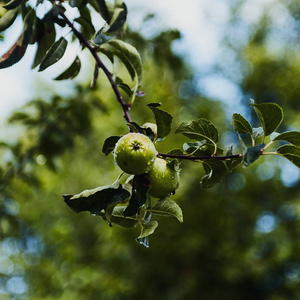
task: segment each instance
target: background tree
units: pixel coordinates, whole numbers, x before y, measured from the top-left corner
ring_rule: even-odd
[[[184,223],[180,223],[175,219],[158,216],[159,226],[151,240],[150,250],[132,241],[139,235],[139,229],[127,230],[114,225],[112,229],[98,216],[93,217],[88,212],[76,214],[67,207],[60,195],[70,192],[79,193],[83,190],[112,184],[121,172],[113,163],[112,155],[105,156],[101,151],[104,141],[110,136],[118,136],[128,133],[127,123],[133,120],[138,124],[154,121],[152,112],[145,104],[162,101],[162,109],[173,116],[172,133],[155,145],[160,153],[165,153],[189,141],[186,136],[173,133],[184,121],[200,118],[211,120],[219,130],[222,147],[226,147],[232,142],[236,148],[238,141],[221,103],[207,98],[197,92],[191,68],[172,52],[171,43],[181,35],[175,31],[163,32],[151,40],[147,39],[135,32],[122,33],[127,8],[117,0],[114,7],[103,1],[89,3],[111,25],[95,34],[89,12],[92,8],[84,2],[70,1],[71,6],[77,7],[81,17],[74,21],[80,24],[80,31],[85,38],[79,42],[91,40],[106,46],[101,49],[111,62],[112,57],[105,47],[113,52],[118,77],[95,71],[91,78],[93,89],[86,85],[77,86],[76,96],[67,99],[55,94],[49,102],[40,99],[34,100],[10,118],[11,124],[22,124],[21,133],[12,144],[1,143],[1,217],[0,221],[1,243],[1,298],[50,299],[140,299],[141,295],[146,299],[220,299],[298,299],[300,291],[298,285],[300,268],[298,247],[299,191],[297,172],[286,180],[286,170],[291,170],[292,163],[280,157],[260,156],[257,162],[245,169],[239,165],[231,173],[227,172],[218,183],[209,189],[201,189],[199,182],[205,173],[199,161],[184,161],[180,188],[172,198],[179,204],[184,214]],[[272,21],[265,22],[268,11],[257,22],[257,27],[243,23],[240,14],[245,9],[243,1],[233,1],[232,23],[228,30],[229,35],[242,25],[250,28],[243,45],[236,39],[229,39],[223,50],[235,54],[241,77],[226,72],[226,60],[216,65],[227,78],[239,85],[244,94],[249,94],[257,103],[276,102],[284,108],[285,116],[279,132],[299,128],[297,116],[297,77],[296,64],[287,63],[292,51],[296,62],[297,52],[287,43],[281,44],[280,54],[273,58],[268,37],[275,25]],[[58,24],[68,26],[68,20],[61,8],[69,5],[57,3],[42,19],[34,19],[27,3],[12,1],[6,5],[8,12],[0,19],[2,24],[10,16],[23,12],[25,27],[21,38],[8,54],[1,59],[2,67],[21,59],[29,41],[39,43],[38,48],[50,57],[37,55],[34,62],[49,65],[65,45],[65,39],[57,36],[58,45],[49,49],[54,42],[53,35]],[[136,64],[133,68],[125,61],[126,50],[106,44],[111,37],[109,28],[117,28],[115,35],[137,48],[143,62],[143,79],[142,90],[146,92],[143,98],[136,98],[128,116],[128,106],[119,100],[132,101],[133,97],[143,95],[136,87]],[[297,6],[275,1],[288,15],[288,21],[298,25]],[[72,77],[79,72],[78,58],[62,78]],[[193,98],[188,98],[182,91],[183,84],[188,82]],[[294,32],[290,27],[285,33],[293,37],[286,40],[294,41]],[[258,118],[252,114],[250,121],[258,127]],[[111,87],[117,83],[121,99]],[[90,47],[95,60],[97,43]],[[249,147],[249,135],[241,134]],[[71,22],[74,39],[78,37]],[[234,120],[247,124],[236,115]],[[42,28],[43,34],[36,32],[34,28]],[[293,73],[288,81],[284,77]],[[242,131],[236,124],[235,131]],[[133,131],[140,128],[132,125]]]

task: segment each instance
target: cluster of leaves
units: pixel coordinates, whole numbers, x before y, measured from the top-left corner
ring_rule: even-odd
[[[9,28],[14,22],[17,16],[21,13],[23,20],[23,30],[20,36],[15,43],[0,59],[0,68],[6,68],[11,66],[23,58],[29,44],[38,45],[33,63],[31,68],[39,67],[38,71],[43,71],[59,61],[64,55],[68,46],[68,42],[64,36],[57,37],[57,26],[63,27],[70,26],[75,36],[80,36],[80,42],[83,47],[87,47],[92,51],[106,55],[113,64],[114,57],[118,57],[124,64],[128,70],[134,84],[132,89],[119,78],[116,80],[119,87],[125,91],[129,96],[133,102],[137,89],[141,82],[142,72],[140,55],[134,47],[116,38],[123,30],[126,24],[127,10],[126,5],[121,0],[116,0],[114,4],[101,0],[80,1],[76,0],[67,2],[57,2],[52,1],[53,7],[41,18],[37,17],[35,10],[39,5],[43,5],[43,1],[37,1],[36,8],[31,8],[25,1],[13,0],[2,7],[8,11],[0,19],[0,32]],[[74,79],[79,73],[81,66],[81,61],[77,55],[72,65],[54,79],[57,80]],[[105,23],[103,27],[96,31],[91,16],[91,11],[86,4],[90,4],[93,8],[103,19]],[[72,23],[64,14],[66,10],[65,5],[78,8],[79,17],[75,18]],[[79,29],[76,28],[74,24],[80,24]]]
[[[275,131],[283,121],[283,111],[277,104],[273,103],[256,104],[252,101],[251,105],[254,109],[263,127],[255,128],[240,114],[232,114],[232,128],[237,132],[243,153],[233,155],[233,145],[229,146],[226,152],[218,146],[219,136],[217,129],[211,121],[201,118],[180,124],[174,133],[180,133],[194,141],[183,143],[182,149],[174,149],[166,154],[158,153],[158,155],[166,158],[177,164],[186,159],[202,163],[205,174],[200,180],[201,188],[209,188],[215,185],[228,171],[230,172],[241,163],[245,166],[249,166],[260,157],[269,146],[278,141],[287,143],[279,146],[274,152],[267,154],[281,155],[300,167],[300,131],[288,131],[280,134]],[[158,200],[153,204],[147,192],[150,187],[149,183],[144,175],[131,176],[122,186],[119,178],[113,185],[101,187],[92,190],[85,191],[77,195],[64,195],[64,200],[74,212],[88,211],[92,214],[99,215],[110,224],[114,223],[124,227],[135,227],[137,223],[141,225],[141,233],[136,241],[148,247],[149,243],[148,236],[153,233],[159,223],[151,220],[151,214],[172,215],[182,222],[182,212],[179,206],[168,197]],[[171,132],[172,116],[160,108],[158,103],[152,103],[147,106],[152,110],[157,126],[157,136],[149,129],[132,122],[128,124],[132,130],[146,135],[154,142],[160,142]],[[106,155],[112,152],[120,136],[111,136],[105,140],[102,151]],[[252,142],[249,148],[245,145],[246,136],[250,136]],[[267,137],[271,140],[265,145]]]

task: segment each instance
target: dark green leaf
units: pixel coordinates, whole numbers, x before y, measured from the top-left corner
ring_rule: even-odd
[[[180,149],[176,149],[178,148],[174,149],[173,149],[168,152],[168,154],[177,155],[183,155],[184,154],[182,150]]]
[[[292,145],[283,145],[276,150],[276,152],[280,154],[297,166],[299,169],[300,167],[300,147],[299,147]]]
[[[86,190],[79,194],[75,195],[63,195],[63,197],[68,206],[75,212],[78,213],[84,211],[88,211],[92,214],[99,214],[103,210],[105,211],[109,205],[113,204],[117,204],[122,202],[129,198],[130,194],[127,190],[123,189],[118,180],[114,184],[97,188],[92,190]]]
[[[250,133],[248,134],[252,135],[252,127],[248,121],[241,115],[237,113],[234,113],[232,117],[232,125],[234,129],[234,131],[239,132],[237,133],[243,134]]]
[[[243,161],[243,156],[241,156],[237,158],[232,158],[225,161],[225,165],[226,165],[228,171],[231,172],[236,167]],[[231,145],[228,149],[226,153],[226,157],[227,156],[235,155],[233,153],[233,146]]]
[[[267,136],[269,135],[276,130],[281,123],[283,119],[283,112],[282,108],[278,105],[274,103],[268,103],[256,104],[252,103],[249,105],[253,106],[254,109],[263,127],[264,131],[264,135]]]
[[[106,221],[110,221],[110,222],[122,227],[127,228],[131,228],[135,226],[138,222],[136,218],[128,217],[124,217],[123,212],[125,207],[123,206],[118,206],[114,207],[113,211],[110,217],[110,219],[109,220],[104,212],[100,212],[99,215]]]
[[[208,120],[200,118],[196,120],[188,122],[184,122],[180,124],[175,133],[180,133],[186,136],[191,139],[194,139],[198,141],[203,141],[205,140],[207,144],[211,144],[213,147],[213,152],[210,154],[216,154],[217,152],[218,132],[215,126]]]
[[[253,147],[247,148],[244,155],[243,162],[244,166],[248,166],[258,159],[259,158],[261,154],[261,150],[265,147],[265,144],[260,144]]]
[[[145,175],[135,175],[133,179],[132,186],[132,193],[131,197],[129,201],[129,204],[124,211],[124,215],[125,217],[130,216],[135,216],[139,208],[140,207],[145,204],[145,203],[147,199],[147,191],[148,191],[150,187],[150,183],[148,179]]]
[[[142,80],[142,64],[140,55],[136,48],[131,45],[120,40],[115,39],[108,42],[113,48],[117,49],[117,51],[113,51],[113,53],[117,55],[122,61],[126,67],[128,69],[128,63],[130,64],[134,71],[137,77],[138,84],[140,85],[140,84]],[[128,71],[131,75],[132,77],[132,73],[129,69]],[[135,76],[134,74],[133,79],[134,81]]]
[[[110,137],[106,139],[103,145],[102,150],[102,151],[106,156],[114,150],[115,146],[115,145],[120,138],[120,136],[110,136]]]
[[[90,36],[94,34],[95,33],[95,29],[91,21],[82,17],[78,17],[80,18],[75,18],[74,21],[75,22],[79,23],[83,29],[84,29],[87,34],[88,32]]]
[[[279,141],[277,140],[285,141],[291,144],[296,146],[300,146],[300,132],[298,131],[290,131],[279,134],[275,139],[274,137],[273,141]]]
[[[3,8],[4,8],[8,10],[14,9],[18,7],[24,0],[11,0],[11,1],[4,5],[3,4]]]
[[[109,50],[105,48],[99,48],[98,51],[104,54],[111,62],[112,63],[114,63],[114,58],[113,53]]]
[[[150,104],[146,105],[152,110],[157,126],[157,139],[160,140],[164,139],[170,132],[171,130],[172,121],[173,117],[167,112],[162,110],[155,105]]]
[[[109,25],[109,29],[105,32],[109,34],[110,34],[115,32],[121,29],[125,23],[126,22],[127,14],[127,8],[125,4],[123,2],[123,7],[121,8],[117,8],[115,9],[111,20]]]
[[[17,16],[18,12],[18,8],[10,10],[3,15],[0,19],[0,32],[5,30],[11,26],[15,20]]]
[[[172,200],[168,197],[159,200],[150,208],[147,210],[154,214],[164,216],[172,216],[178,219],[180,221],[178,222],[183,222],[183,216],[182,211],[178,204],[174,201]]]
[[[16,42],[8,52],[3,55],[0,59],[0,69],[9,67],[13,65],[22,59],[25,54],[28,45],[31,40],[32,34],[33,25],[35,17],[35,14],[33,10],[30,10],[26,16],[24,20],[24,28],[22,33]]]
[[[40,72],[59,61],[63,56],[66,50],[67,46],[68,43],[64,37],[61,37],[58,41],[54,43],[50,49],[41,63],[38,71]]]
[[[215,159],[211,159],[209,160],[204,160],[203,163],[203,167],[206,174],[201,179],[200,183],[202,188],[209,188],[211,187],[220,181],[221,177],[225,175],[227,170],[226,167],[222,161]]]
[[[79,8],[83,7],[87,4],[87,0],[69,0],[69,3],[71,7],[75,7]]]
[[[53,80],[62,80],[71,79],[75,78],[78,74],[80,70],[81,66],[81,63],[79,57],[77,56],[74,61],[71,65],[70,67],[57,77]]]
[[[43,22],[41,26],[43,26],[43,31],[42,36],[38,42],[38,46],[35,57],[32,67],[32,69],[36,67],[41,63],[47,52],[51,46],[55,41],[56,34],[55,27],[53,23],[54,22]]]
[[[147,127],[147,128],[140,126],[136,123],[135,122],[131,122],[126,124],[135,132],[137,132],[145,135],[149,137],[151,141],[154,141],[155,137],[155,135],[151,129],[152,128]]]
[[[106,4],[106,1],[102,0],[97,0],[97,3],[99,7],[99,11],[103,19],[108,23],[110,23],[111,17],[110,19],[110,15]]]

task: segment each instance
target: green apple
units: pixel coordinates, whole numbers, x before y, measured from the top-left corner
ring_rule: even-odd
[[[180,180],[180,175],[178,171],[168,165],[166,160],[160,158],[156,158],[152,169],[148,172],[147,177],[150,179],[151,187],[148,192],[149,195],[156,198],[162,198],[174,192],[178,188]]]
[[[157,152],[153,143],[148,137],[142,134],[138,133],[129,133],[119,139],[115,146],[114,153],[114,158],[116,163],[125,173],[138,175],[143,174],[149,171],[152,167],[156,157]]]

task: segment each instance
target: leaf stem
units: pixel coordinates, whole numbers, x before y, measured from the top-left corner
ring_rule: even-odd
[[[175,158],[180,159],[189,160],[193,161],[198,160],[217,159],[215,160],[227,160],[235,158],[238,158],[243,156],[243,154],[230,155],[224,156],[197,156],[183,155],[169,154],[161,153],[156,154],[161,157],[171,158]]]
[[[61,6],[57,5],[59,9],[59,13],[60,15],[65,21],[79,40],[81,44],[85,46],[90,52],[94,58],[98,67],[98,68],[102,69],[110,83],[113,90],[115,94],[117,99],[121,106],[124,114],[124,119],[128,122],[132,122],[132,120],[129,113],[129,107],[125,102],[117,87],[116,83],[113,78],[113,76],[106,67],[101,60],[97,52],[97,47],[93,47],[85,37],[76,29],[72,23],[65,14]],[[55,5],[56,5],[54,0],[50,0],[54,6]]]

